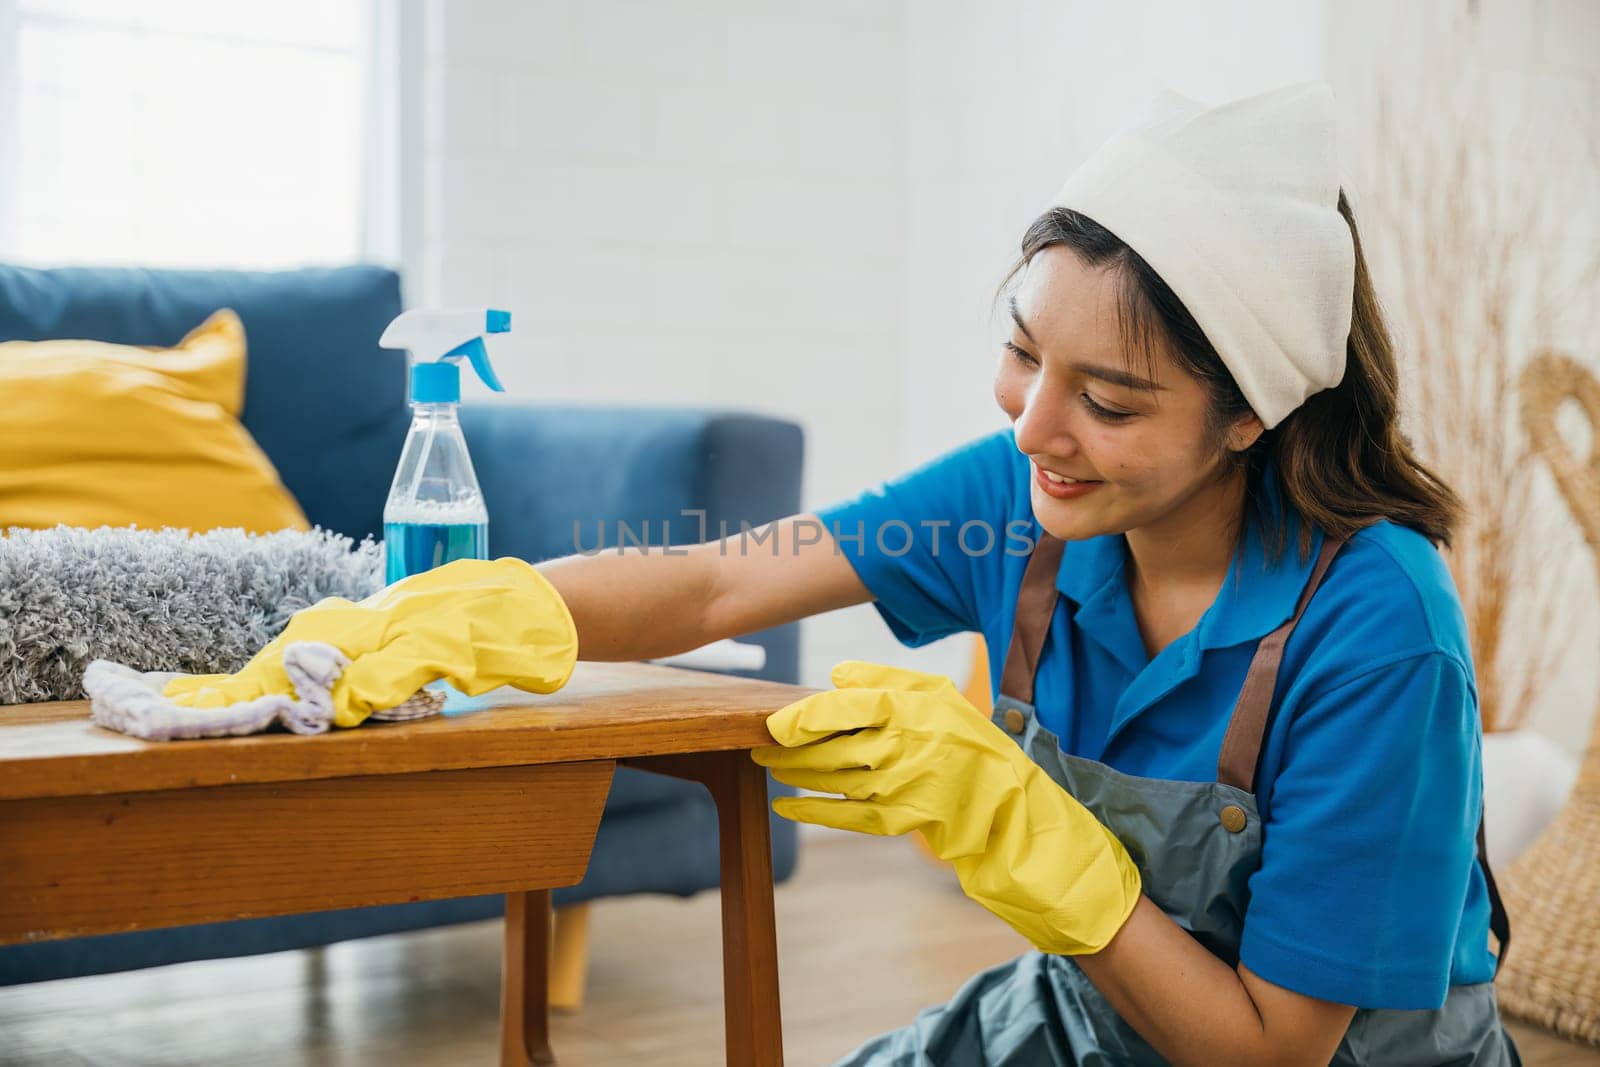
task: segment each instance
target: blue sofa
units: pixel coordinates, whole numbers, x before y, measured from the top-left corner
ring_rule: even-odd
[[[39,270],[0,265],[0,341],[76,337],[146,345],[171,345],[218,307],[233,307],[247,331],[249,367],[243,419],[313,523],[356,537],[381,536],[383,505],[408,422],[405,354],[376,347],[380,332],[402,308],[399,279],[392,271],[365,266],[263,273],[80,269]],[[798,510],[804,441],[797,425],[772,418],[701,410],[468,403],[461,409],[464,428],[490,513],[490,552],[538,561],[573,552],[576,522],[585,548],[615,542],[619,519],[638,532],[648,520],[651,543],[697,541],[701,520],[682,511],[703,508],[713,537],[719,523],[762,522]],[[485,896],[211,924],[0,947],[0,985],[306,947],[500,915],[504,897]],[[609,795],[586,876],[580,884],[553,893],[556,907],[606,896],[647,892],[689,895],[719,884],[716,810],[704,786],[619,767]],[[792,625],[745,637],[766,647],[765,679],[797,680],[798,630]],[[795,869],[795,825],[772,818],[774,875],[781,881]],[[769,782],[773,796],[791,791]]]

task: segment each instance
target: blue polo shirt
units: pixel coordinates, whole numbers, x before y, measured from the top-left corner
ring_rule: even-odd
[[[1474,842],[1481,809],[1481,730],[1465,620],[1452,580],[1439,552],[1418,532],[1383,521],[1356,534],[1335,559],[1287,645],[1256,783],[1264,830],[1261,868],[1252,876],[1240,960],[1263,978],[1303,994],[1366,1008],[1435,1009],[1451,985],[1491,981],[1496,963],[1488,947],[1489,901]],[[1292,616],[1323,539],[1317,531],[1309,560],[1301,558],[1294,532],[1275,565],[1251,522],[1218,597],[1193,629],[1150,658],[1144,649],[1124,575],[1127,540],[1119,534],[1066,543],[1056,583],[1060,593],[1035,680],[1037,715],[1067,751],[1137,776],[1214,782],[1224,733],[1259,640]],[[899,640],[914,647],[960,632],[981,632],[990,651],[991,689],[997,691],[1028,551],[1041,532],[1030,504],[1031,469],[1008,430],[979,439],[903,476],[817,513],[874,597],[878,611]],[[1266,507],[1286,513],[1276,476],[1263,479]]]

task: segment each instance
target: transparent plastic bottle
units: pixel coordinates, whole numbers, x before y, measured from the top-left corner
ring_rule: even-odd
[[[456,404],[447,403],[414,403],[413,419],[384,511],[387,584],[456,559],[488,559],[488,520],[485,505],[459,423]]]
[[[483,336],[510,330],[510,313],[494,309],[421,309],[403,312],[385,330],[379,346],[410,349],[415,359],[410,371],[410,395],[413,417],[384,511],[386,578],[388,584],[459,559],[488,559],[488,514],[459,423],[460,373],[456,361],[464,360],[491,390],[504,391],[490,364]]]

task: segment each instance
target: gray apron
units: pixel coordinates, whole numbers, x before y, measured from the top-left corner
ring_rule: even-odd
[[[1056,603],[1062,541],[1044,534],[1027,564],[993,719],[1053,778],[1117,835],[1141,870],[1144,893],[1217,957],[1236,966],[1248,896],[1247,880],[1259,865],[1263,833],[1252,787],[1284,646],[1342,541],[1327,540],[1292,617],[1259,643],[1222,745],[1216,782],[1192,782],[1136,777],[1062,751],[1055,736],[1040,725],[1032,702],[1035,672]],[[1165,1064],[1166,1060],[1120,1017],[1071,957],[1033,952],[972,977],[948,1004],[923,1010],[909,1027],[877,1037],[838,1063],[837,1067],[1043,1067],[1050,1065]],[[1387,1067],[1498,1067],[1522,1062],[1499,1017],[1492,982],[1452,986],[1438,1010],[1357,1010],[1332,1064],[1381,1064]],[[1483,852],[1482,823],[1478,845],[1493,909],[1492,925],[1505,953],[1510,930]]]

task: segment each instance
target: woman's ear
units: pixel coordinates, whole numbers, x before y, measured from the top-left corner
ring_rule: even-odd
[[[1227,437],[1227,447],[1234,452],[1243,452],[1252,447],[1264,432],[1265,428],[1259,417],[1252,411],[1240,417],[1230,426]]]

